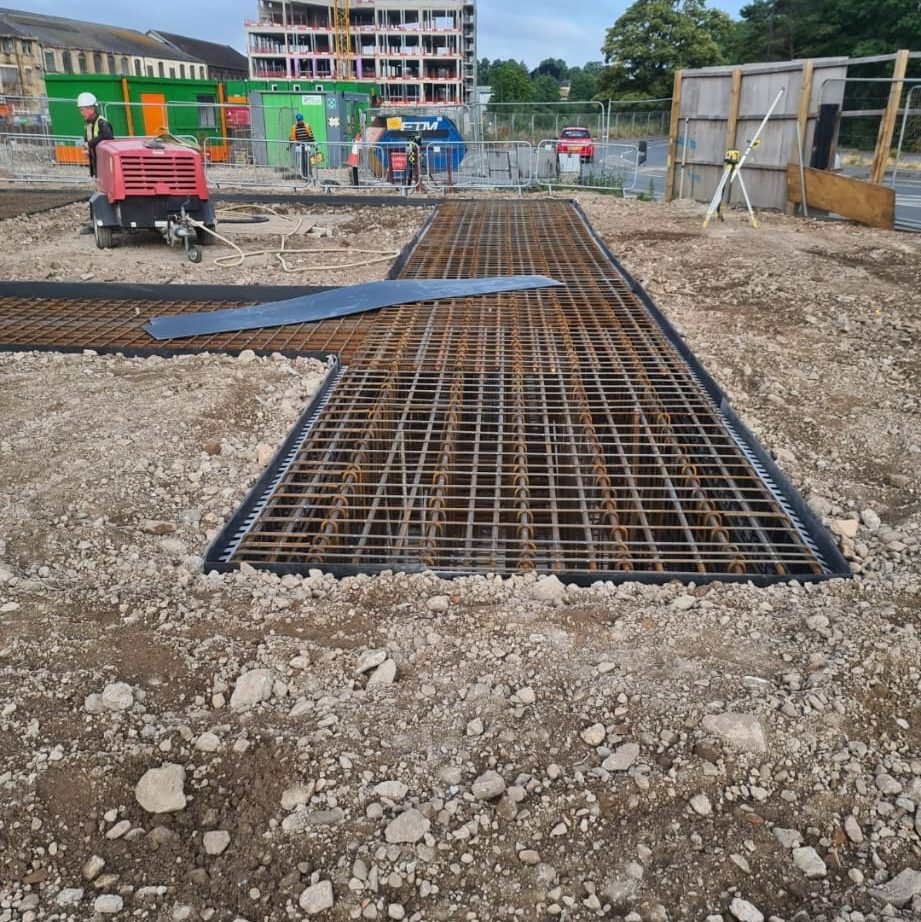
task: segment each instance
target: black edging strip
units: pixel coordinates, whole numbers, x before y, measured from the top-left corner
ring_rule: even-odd
[[[733,428],[745,447],[760,463],[775,482],[784,499],[802,522],[830,571],[817,579],[852,576],[849,566],[828,532],[805,502],[799,492],[765,450],[756,437],[732,407],[725,393],[707,371],[675,328],[642,287],[618,261],[592,226],[580,205],[574,201],[570,201],[598,246],[628,283],[633,293],[641,302],[684,361],[699,380],[707,394]],[[800,577],[801,582],[812,581]]]
[[[27,281],[0,281],[0,297],[48,299],[80,299],[177,301],[225,301],[240,302],[251,301],[260,303],[322,292],[338,286],[263,286],[217,285],[153,284],[78,282]]]
[[[231,553],[252,524],[252,519],[258,514],[267,498],[267,493],[274,489],[287,467],[285,462],[291,453],[298,450],[314,425],[316,416],[341,374],[343,369],[337,354],[326,354],[330,366],[323,383],[302,412],[278,449],[268,463],[263,473],[246,495],[243,501],[206,550],[202,568],[227,572],[239,569],[239,565],[227,563],[223,558]],[[278,566],[271,566],[272,571],[278,570]]]

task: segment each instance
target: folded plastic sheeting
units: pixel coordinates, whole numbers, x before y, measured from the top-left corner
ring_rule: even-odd
[[[400,304],[455,298],[519,290],[559,286],[564,283],[539,275],[523,275],[482,278],[421,280],[385,280],[336,289],[256,306],[195,313],[156,317],[145,323],[144,330],[157,340],[162,340],[272,327],[318,321]]]

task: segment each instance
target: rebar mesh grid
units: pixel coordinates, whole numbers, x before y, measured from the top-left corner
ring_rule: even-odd
[[[374,322],[373,315],[350,316],[311,324],[300,324],[270,329],[192,337],[159,343],[143,330],[143,324],[154,316],[212,310],[250,305],[254,301],[198,300],[152,300],[102,299],[83,296],[71,298],[0,296],[0,348],[7,350],[43,349],[117,351],[134,354],[189,352],[237,353],[248,348],[260,353],[277,352],[291,354],[337,353],[349,362]]]
[[[662,321],[597,242],[580,213],[566,202],[467,203],[442,206],[401,269],[401,278],[446,278],[537,272],[564,281],[568,287],[403,306],[383,313],[299,435],[215,544],[208,561],[222,567],[246,562],[287,572],[319,567],[341,573],[388,568],[430,568],[443,573],[555,571],[577,581],[602,578],[814,579],[848,571],[842,559],[750,439],[742,438],[677,348]]]

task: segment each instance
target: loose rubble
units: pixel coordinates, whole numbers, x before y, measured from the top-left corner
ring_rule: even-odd
[[[835,537],[856,577],[817,584],[571,585],[543,573],[444,580],[426,572],[347,577],[203,572],[202,554],[261,473],[259,445],[276,448],[325,374],[322,362],[281,356],[141,358],[89,354],[0,353],[0,922],[104,918],[274,921],[298,919],[523,920],[874,922],[921,918],[921,463],[918,337],[921,332],[921,262],[917,238],[768,215],[756,232],[733,220],[703,232],[696,211],[585,196],[587,215],[627,268],[639,277]],[[165,262],[137,281],[201,279],[159,243]],[[124,276],[141,257],[135,250],[91,264],[96,277]],[[275,281],[268,268],[247,267],[240,279]],[[5,221],[0,236],[24,233],[22,221]],[[390,227],[388,240],[407,239],[406,227]],[[370,212],[381,227],[399,216]]]

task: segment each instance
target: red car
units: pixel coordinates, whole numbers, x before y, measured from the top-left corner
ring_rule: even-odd
[[[579,154],[581,162],[592,162],[594,155],[594,144],[589,129],[581,127],[568,127],[561,130],[559,137],[556,143],[556,154]]]

